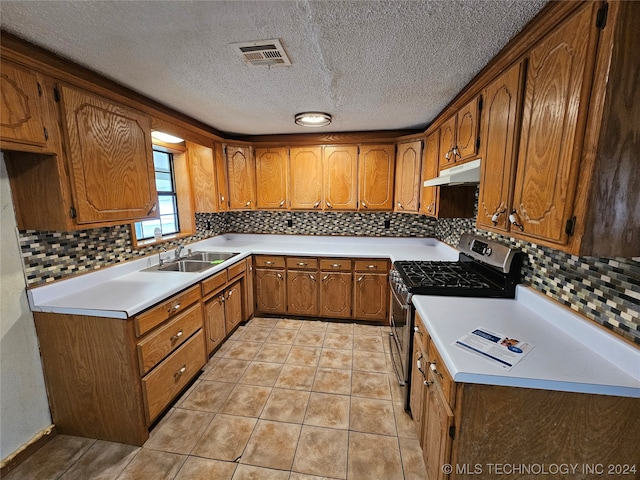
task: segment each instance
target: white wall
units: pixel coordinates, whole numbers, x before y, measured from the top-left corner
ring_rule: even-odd
[[[25,289],[25,282],[20,250],[17,238],[15,216],[4,159],[0,152],[0,203],[1,211],[0,234],[0,438],[0,459],[4,459],[13,453],[42,430],[50,425],[51,421],[33,317],[28,305]]]

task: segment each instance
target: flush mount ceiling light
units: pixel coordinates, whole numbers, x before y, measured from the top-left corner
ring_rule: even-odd
[[[310,127],[320,127],[330,125],[332,118],[330,114],[322,112],[303,112],[295,115],[295,123],[301,126]]]
[[[175,144],[184,142],[182,138],[168,134],[164,132],[158,131],[152,131],[151,136],[155,139],[165,143]]]

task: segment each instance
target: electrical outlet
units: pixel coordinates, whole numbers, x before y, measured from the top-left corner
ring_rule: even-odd
[[[384,224],[385,229],[390,229],[390,220],[386,220],[385,219]]]
[[[293,225],[293,221],[290,219],[287,220],[287,225],[288,227],[292,227]]]

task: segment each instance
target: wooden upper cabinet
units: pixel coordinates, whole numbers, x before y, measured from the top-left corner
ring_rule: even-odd
[[[216,186],[217,185],[215,171],[216,168],[214,154],[214,150],[210,147],[196,144],[187,141],[186,144],[188,152],[190,171],[191,185],[193,193],[194,205],[195,212],[209,213],[218,211],[218,196]]]
[[[46,109],[43,103],[43,85],[35,72],[12,62],[3,60],[0,76],[0,140],[41,146],[45,146],[48,138],[44,117]]]
[[[479,124],[481,98],[478,96],[473,99],[442,125],[440,129],[440,154],[439,159],[440,169],[445,169],[475,159],[478,152],[479,140],[478,132]]]
[[[289,171],[290,181],[291,210],[310,210],[322,208],[323,192],[323,180],[322,147],[318,146],[311,146],[309,147],[298,147],[290,149],[290,167]]]
[[[392,210],[393,206],[394,182],[395,160],[395,145],[365,145],[361,146],[359,162],[359,210]]]
[[[287,172],[288,168],[288,148],[256,148],[256,185],[257,209],[286,209],[288,206],[287,196],[288,178]]]
[[[63,123],[68,139],[68,162],[75,202],[76,223],[96,223],[123,220],[137,220],[154,214],[157,209],[157,197],[152,152],[150,118],[142,113],[102,98],[68,86],[61,86],[61,103]]]
[[[507,231],[509,227],[508,217],[511,210],[511,201],[516,167],[518,128],[520,123],[522,90],[524,75],[524,61],[513,66],[487,87],[483,93],[485,105],[481,126],[481,137],[483,141],[480,153],[482,160],[477,222],[478,227],[502,231]]]
[[[324,205],[327,209],[342,210],[355,210],[357,207],[357,170],[358,150],[358,146],[325,146],[323,153],[324,177],[324,189],[323,193]]]
[[[253,156],[251,147],[241,146],[235,146],[227,145],[226,150],[228,189],[229,200],[228,204],[230,210],[241,210],[254,209],[256,204],[255,197],[255,160]]]
[[[592,25],[593,9],[598,7],[597,3],[588,3],[579,9],[531,50],[528,60],[522,126],[514,193],[513,206],[516,223],[522,225],[522,232],[516,224],[511,226],[511,232],[532,239],[541,239],[562,246],[568,242],[567,223],[573,216],[573,204],[576,188],[582,141],[588,108],[588,100],[598,29]]]
[[[419,207],[422,154],[422,140],[399,144],[396,159],[395,188],[395,203],[394,210],[398,212],[417,212]]]
[[[420,206],[420,212],[430,216],[437,216],[438,187],[434,186],[423,187],[424,181],[432,179],[438,176],[439,165],[438,161],[439,153],[439,147],[440,131],[438,130],[425,137],[425,143],[420,186],[421,193]]]

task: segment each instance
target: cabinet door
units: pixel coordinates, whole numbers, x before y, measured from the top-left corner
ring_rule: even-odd
[[[305,315],[314,316],[318,314],[318,273],[315,271],[305,271],[289,270],[287,273],[287,313],[293,315]]]
[[[399,144],[396,159],[395,190],[395,203],[394,210],[398,212],[417,212],[419,207],[420,183],[420,178],[422,158],[422,140],[412,142]]]
[[[414,335],[413,346],[413,359],[410,389],[410,408],[412,417],[414,421],[419,440],[423,442],[422,432],[423,424],[424,406],[423,401],[424,397],[423,393],[425,389],[423,372],[427,362],[426,358],[424,357],[420,343],[417,339],[417,335]]]
[[[357,168],[358,150],[357,146],[325,146],[323,159],[324,171],[324,205],[327,209],[344,210],[355,210],[357,206]]]
[[[322,157],[322,147],[299,147],[290,149],[290,165],[289,170],[291,205],[291,209],[302,209],[310,210],[322,208],[322,192],[323,180]]]
[[[227,288],[224,293],[225,295],[225,319],[226,331],[229,333],[236,328],[239,323],[243,321],[243,300],[242,296],[243,286],[243,280],[239,280]]]
[[[186,142],[187,147],[189,164],[189,169],[193,194],[194,206],[195,212],[209,213],[218,211],[218,196],[216,186],[216,182],[214,153],[212,148],[190,142]]]
[[[355,302],[354,303],[354,318],[365,320],[371,320],[384,322],[387,318],[387,310],[389,303],[387,276],[386,274],[372,274],[356,273],[354,277]]]
[[[508,216],[510,212],[515,171],[517,130],[519,124],[521,109],[521,95],[524,67],[522,62],[513,66],[485,89],[483,93],[485,107],[481,125],[481,138],[483,139],[481,151],[481,176],[477,223],[478,227],[504,231],[508,230]]]
[[[351,318],[352,294],[352,273],[339,273],[321,272],[320,293],[320,316],[335,318]]]
[[[437,207],[438,193],[438,187],[424,187],[422,184],[424,181],[432,179],[438,176],[439,165],[438,161],[439,149],[439,143],[440,131],[438,130],[425,138],[425,144],[421,178],[421,189],[420,212],[432,216],[437,216],[438,211]]]
[[[225,291],[220,291],[204,303],[203,310],[207,343],[206,347],[209,355],[223,342],[226,337],[225,310]]]
[[[229,194],[229,208],[243,210],[255,208],[255,164],[250,147],[226,146],[227,169]]]
[[[395,163],[395,145],[363,145],[360,152],[359,167],[359,201],[360,209],[371,210],[392,210],[393,206],[394,181]]]
[[[253,264],[253,260],[251,256],[246,259],[246,271],[247,273],[245,277],[245,290],[244,294],[245,302],[245,320],[251,318],[254,314],[255,309],[254,296],[254,283]]]
[[[443,480],[449,476],[442,472],[442,465],[450,463],[452,440],[449,432],[454,425],[454,416],[453,412],[447,403],[436,381],[429,386],[424,392],[426,396],[424,400],[422,446],[428,480]],[[433,374],[430,374],[430,381],[434,381]]]
[[[150,132],[150,118],[139,112],[73,88],[61,86],[63,118],[67,136],[71,182],[74,195],[77,223],[96,223],[121,220],[136,220],[150,216],[157,210],[157,198]]]
[[[518,224],[522,225],[522,235],[532,239],[542,239],[561,245],[567,244],[568,235],[565,231],[565,224],[572,216],[582,138],[586,119],[597,28],[591,24],[592,9],[597,7],[597,3],[589,3],[580,9],[535,47],[530,53],[526,80],[522,127],[516,176],[513,206]],[[521,233],[512,226],[511,231]]]
[[[0,139],[5,140],[12,140],[17,142],[42,146],[46,145],[45,126],[43,119],[43,114],[46,110],[42,102],[43,88],[37,77],[36,73],[11,62],[3,60],[0,76]]]
[[[453,166],[457,157],[454,150],[456,146],[456,115],[453,115],[446,123],[442,125],[440,129],[439,148],[439,169],[445,169]]]
[[[479,97],[477,97],[459,110],[457,114],[456,131],[456,138],[457,156],[454,162],[458,163],[475,159],[478,152],[478,140],[479,118],[480,114],[479,109]]]
[[[287,188],[288,150],[285,148],[256,148],[256,184],[257,208],[262,209],[280,209],[287,208]]]
[[[283,270],[263,269],[256,269],[255,273],[256,308],[257,312],[282,314],[286,313],[286,287]]]
[[[218,200],[217,207],[220,212],[229,210],[229,204],[228,185],[227,178],[226,159],[224,155],[222,143],[215,142],[213,150],[214,151],[215,173]]]

